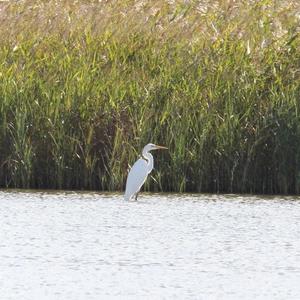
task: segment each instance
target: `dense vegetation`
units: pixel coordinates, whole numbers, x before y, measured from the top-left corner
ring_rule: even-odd
[[[153,175],[158,183],[150,179],[146,186],[146,190],[211,192],[295,193],[300,192],[300,67],[299,34],[300,6],[297,1],[254,0],[144,1],[32,1],[0,2],[0,186],[5,187],[123,190],[128,166],[135,160],[143,146],[149,142],[159,143],[169,147],[169,152],[155,153],[156,169]]]

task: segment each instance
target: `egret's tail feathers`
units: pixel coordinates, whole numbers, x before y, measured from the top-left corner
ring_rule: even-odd
[[[127,201],[136,201],[137,199],[136,194],[132,194],[128,193],[125,192],[124,196],[124,200]]]
[[[126,201],[130,201],[131,199],[131,195],[130,194],[125,192],[124,197],[125,202]]]

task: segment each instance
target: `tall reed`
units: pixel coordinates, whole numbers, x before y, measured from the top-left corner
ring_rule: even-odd
[[[299,1],[242,1],[237,4],[233,1],[106,1],[26,1],[0,3],[0,186],[7,187],[123,190],[129,166],[137,157],[142,147],[150,141],[167,145],[170,150],[155,156],[156,169],[153,175],[156,181],[150,179],[145,186],[145,190],[187,192],[300,193],[300,97]]]

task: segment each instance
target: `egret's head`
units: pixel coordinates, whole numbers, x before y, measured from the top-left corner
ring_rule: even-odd
[[[153,150],[164,149],[169,149],[166,147],[150,143],[148,144],[144,147],[143,152],[148,152]]]

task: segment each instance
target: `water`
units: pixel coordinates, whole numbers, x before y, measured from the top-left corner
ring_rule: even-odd
[[[53,299],[57,300],[130,299],[294,299],[300,299],[300,200],[291,197],[281,198],[277,197],[261,198],[252,196],[214,195],[141,195],[138,203],[125,203],[121,195],[90,193],[11,192],[1,191],[0,197],[0,300],[34,300]]]

